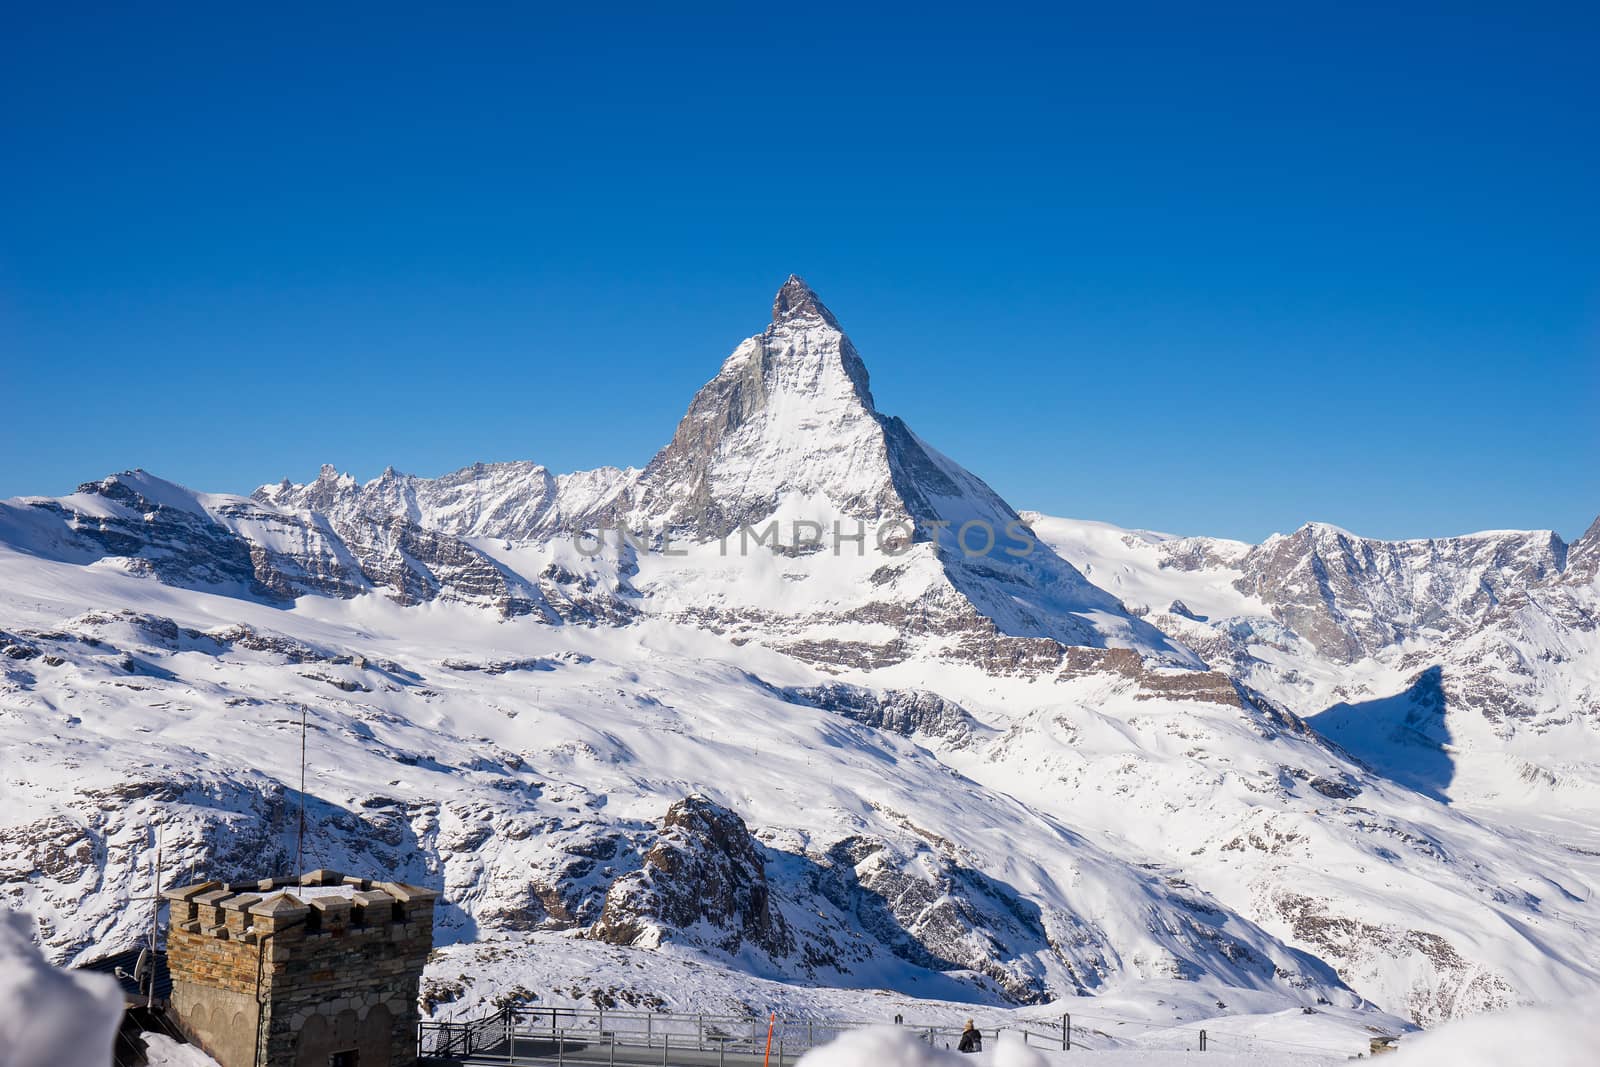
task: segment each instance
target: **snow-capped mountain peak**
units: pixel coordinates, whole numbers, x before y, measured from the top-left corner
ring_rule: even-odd
[[[772,325],[735,348],[715,377],[698,391],[667,445],[652,459],[641,481],[641,504],[631,519],[689,529],[706,538],[720,537],[742,525],[768,519],[785,496],[808,496],[827,503],[845,515],[867,519],[906,518],[889,478],[887,447],[872,398],[865,365],[831,313],[802,281],[792,275],[775,297]]]
[[[776,324],[802,319],[818,319],[836,329],[840,328],[838,322],[812,289],[797,275],[791,273],[774,298],[772,321]]]
[[[1200,659],[1135,618],[1037,539],[1015,511],[978,477],[926,444],[900,419],[879,413],[873,401],[867,368],[836,317],[796,275],[776,293],[772,324],[736,347],[714,378],[698,391],[670,441],[604,516],[635,530],[674,531],[698,543],[745,541],[751,530],[770,530],[790,556],[822,553],[830,558],[826,602],[805,602],[804,612],[838,621],[903,619],[905,624],[890,642],[858,653],[880,663],[905,659],[917,638],[939,634],[936,643],[951,653],[950,634],[968,635],[961,656],[994,656],[996,639],[1040,639],[1060,645],[1130,647],[1164,662],[1200,667]],[[768,612],[771,606],[749,604],[733,614]],[[858,567],[863,581],[834,583]],[[727,596],[744,599],[738,587]]]

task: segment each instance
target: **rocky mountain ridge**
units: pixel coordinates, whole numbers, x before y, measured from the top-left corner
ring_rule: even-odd
[[[1064,556],[1220,670],[1308,717],[1329,736],[1378,766],[1396,768],[1408,761],[1438,768],[1432,790],[1464,800],[1569,807],[1590,803],[1600,776],[1595,730],[1600,729],[1600,592],[1593,563],[1594,527],[1570,547],[1552,531],[1495,531],[1450,538],[1391,542],[1360,538],[1337,528],[1313,523],[1257,546],[1200,537],[1173,538],[1089,523],[1039,518],[1035,523]]]

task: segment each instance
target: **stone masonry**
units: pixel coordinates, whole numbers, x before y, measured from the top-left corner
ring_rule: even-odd
[[[167,956],[172,980],[171,1015],[187,1036],[225,1067],[414,1067],[416,1060],[417,1001],[420,978],[431,946],[435,892],[406,884],[347,877],[323,869],[298,880],[272,879],[249,884],[205,882],[164,892],[171,906]]]

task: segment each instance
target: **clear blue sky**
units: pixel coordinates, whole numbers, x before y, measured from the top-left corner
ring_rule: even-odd
[[[595,17],[536,5],[422,10],[139,5],[88,11],[41,3],[14,9],[0,38],[0,495],[69,492],[78,482],[133,465],[215,492],[312,477],[324,461],[369,478],[386,466],[432,475],[478,460],[532,458],[557,469],[645,463],[734,344],[764,326],[772,293],[791,270],[805,276],[841,318],[870,366],[878,402],[1023,507],[1159,529],[1255,538],[1317,518],[1377,536],[1415,536],[1500,527],[1550,527],[1575,537],[1600,510],[1600,22],[1594,4],[1398,14],[1388,5],[934,7],[808,4],[607,6]]]

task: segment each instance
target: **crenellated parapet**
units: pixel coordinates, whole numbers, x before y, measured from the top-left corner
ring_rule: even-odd
[[[167,890],[162,894],[171,906],[170,928],[187,933],[252,944],[265,932],[302,939],[323,934],[358,935],[384,932],[394,925],[419,925],[431,930],[436,891],[402,883],[344,876],[335,871],[317,870],[299,879],[280,878],[241,883],[205,882]]]

